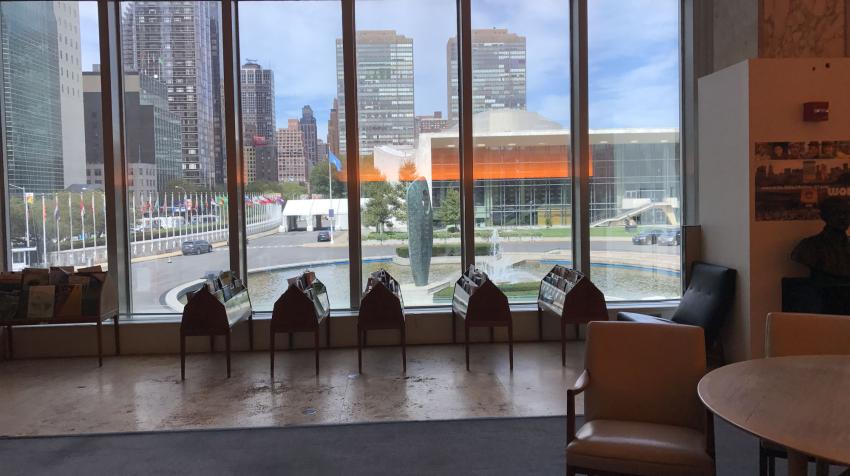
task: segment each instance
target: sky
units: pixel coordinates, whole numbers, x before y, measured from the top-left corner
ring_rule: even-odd
[[[678,0],[590,0],[588,8],[589,113],[591,129],[679,127],[679,59]],[[243,63],[250,58],[275,73],[276,119],[278,127],[286,127],[287,119],[300,117],[302,105],[310,105],[316,114],[319,138],[325,140],[329,113],[337,87],[336,54],[335,40],[341,37],[341,2],[333,0],[240,2],[240,53]],[[567,127],[570,113],[569,0],[472,0],[472,28],[503,28],[527,38],[527,109]],[[429,115],[438,110],[447,114],[446,43],[456,32],[455,0],[358,0],[356,4],[357,30],[390,29],[413,39],[415,115]],[[99,60],[95,2],[84,2],[81,6],[82,57],[84,71]]]

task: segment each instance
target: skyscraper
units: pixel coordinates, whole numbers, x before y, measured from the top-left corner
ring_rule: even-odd
[[[370,154],[374,147],[384,145],[414,145],[414,73],[413,40],[390,30],[371,31],[358,31],[356,35],[359,115],[360,154]],[[337,94],[339,98],[339,130],[345,130],[345,104],[343,74],[342,40],[337,38]],[[345,134],[340,134],[340,153],[345,154]]]
[[[134,71],[163,81],[167,87],[169,109],[181,118],[181,154],[183,179],[200,186],[211,187],[216,178],[215,167],[216,149],[214,124],[215,92],[220,86],[214,83],[213,69],[219,66],[213,64],[214,58],[210,28],[212,24],[220,23],[218,7],[214,2],[179,1],[175,2],[143,1],[125,2],[122,23],[122,46],[125,71]]]
[[[264,138],[266,142],[273,142],[275,138],[275,129],[276,125],[275,110],[274,74],[272,70],[263,68],[256,61],[248,60],[241,68],[240,76],[241,80],[241,97],[243,140],[247,144],[253,144],[257,136]]]
[[[214,155],[215,183],[220,184],[226,184],[227,173],[224,132],[223,113],[224,105],[222,99],[224,95],[224,87],[222,78],[223,72],[221,58],[220,28],[219,15],[214,13],[210,18],[210,45],[212,61],[211,65],[213,93],[213,130],[214,144],[213,151]]]
[[[80,50],[80,31],[79,4],[75,1],[53,1],[53,10],[56,18],[58,55],[62,137],[62,146],[64,186],[85,183],[85,147],[83,129],[83,109],[82,72]]]
[[[339,103],[338,98],[334,98],[333,105],[330,111],[327,130],[327,145],[329,150],[339,157],[340,154],[340,140],[339,117]]]
[[[307,173],[318,163],[317,140],[317,130],[316,121],[312,109],[309,105],[305,105],[302,109],[302,116],[300,122],[300,126],[302,133],[302,137],[304,148],[304,155],[307,162]]]
[[[169,110],[167,88],[161,81],[139,73],[126,73],[124,77],[124,111],[125,129],[132,132],[127,134],[125,143],[127,163],[131,171],[128,184],[134,192],[145,194],[158,191],[166,191],[168,184],[181,178],[181,130],[179,117]],[[98,185],[103,184],[102,98],[99,72],[85,72],[83,76],[83,85],[85,120],[85,156],[87,183]]]
[[[472,30],[472,70],[473,114],[487,110],[507,108],[524,110],[526,106],[526,38],[510,32],[506,29],[493,29]],[[458,73],[457,42],[453,36],[447,43],[447,73],[448,119],[455,122],[459,115],[458,92]]]
[[[46,2],[0,2],[0,83],[3,89],[3,113],[2,124],[5,129],[6,143],[5,157],[9,184],[14,187],[23,187],[28,192],[45,193],[64,189],[61,95],[57,25],[53,4]]]
[[[302,134],[298,119],[289,119],[287,129],[281,128],[277,130],[276,140],[278,163],[278,174],[277,181],[282,182],[286,181],[291,182],[306,182],[307,176],[307,169],[302,138]]]

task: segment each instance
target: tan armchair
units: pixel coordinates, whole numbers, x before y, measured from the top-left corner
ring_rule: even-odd
[[[584,474],[623,474],[656,476],[715,475],[713,421],[698,399],[697,385],[706,370],[703,330],[695,326],[624,322],[591,322],[588,326],[585,370],[572,389],[568,390],[566,468],[567,475]],[[575,396],[584,392],[585,424],[575,431]]]
[[[776,357],[802,355],[850,355],[850,316],[775,312],[768,314],[766,328],[766,357]],[[784,448],[766,440],[760,440],[759,468],[761,476],[771,476],[775,474],[775,458],[788,458]],[[828,473],[828,462],[817,461],[816,475],[824,475]]]

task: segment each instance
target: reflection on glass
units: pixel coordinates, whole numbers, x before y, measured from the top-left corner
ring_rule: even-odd
[[[339,143],[345,139],[345,130],[339,119],[342,105],[338,105],[338,82],[343,81],[343,72],[335,70],[338,62],[335,39],[341,36],[341,1],[246,1],[239,4],[241,70],[243,147],[246,182],[246,216],[259,216],[257,224],[248,228],[248,284],[254,310],[271,311],[276,300],[286,289],[286,280],[310,268],[328,288],[329,305],[334,309],[349,308],[348,218],[346,156]]]
[[[507,0],[472,0],[472,60],[474,189],[476,261],[513,302],[527,302],[537,300],[540,281],[555,261],[571,264],[571,183],[569,175],[570,112],[569,41],[569,7],[568,0],[543,0],[539,2],[514,2]],[[452,82],[457,83],[456,47],[450,57]],[[451,97],[452,117],[457,115],[457,98]]]
[[[89,164],[103,162],[102,148],[92,141],[89,132],[101,134],[100,123],[90,121],[84,114],[89,105],[90,93],[83,69],[83,61],[96,61],[98,32],[95,2],[53,1],[0,2],[0,62],[3,100],[2,123],[6,141],[3,155],[7,172],[7,196],[2,198],[9,206],[9,246],[12,256],[12,271],[29,267],[106,265],[105,199],[102,178],[88,176]]]
[[[679,2],[672,0],[653,1],[649,9],[645,1],[595,0],[588,3],[589,61],[589,104],[591,153],[590,206],[592,279],[609,300],[645,300],[675,298],[681,294],[679,271],[681,237],[679,117]]]
[[[446,95],[457,97],[457,84],[447,83],[447,41],[456,31],[456,2],[449,0],[423,2],[411,0],[384,0],[380,1],[357,1],[357,54],[361,197],[362,253],[364,260],[363,283],[375,269],[384,268],[399,282],[405,303],[409,306],[425,306],[444,303],[446,292],[450,300],[453,283],[460,271],[460,210],[458,142],[457,125],[442,108],[450,102]],[[344,124],[344,85],[339,74],[338,93],[340,97],[340,123]],[[342,71],[342,42],[337,40],[337,71]]]

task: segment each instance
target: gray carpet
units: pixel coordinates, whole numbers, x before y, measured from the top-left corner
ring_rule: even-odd
[[[160,432],[0,439],[0,475],[127,475],[170,474],[191,475],[249,475],[260,474],[307,475],[564,475],[565,417],[560,417],[484,419],[242,429]],[[718,475],[757,475],[757,440],[719,420],[716,424]],[[776,474],[786,474],[782,463]]]

